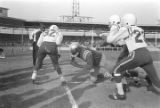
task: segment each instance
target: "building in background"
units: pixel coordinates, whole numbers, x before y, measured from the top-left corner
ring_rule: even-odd
[[[0,7],[0,17],[8,17],[8,8],[6,8]]]
[[[20,19],[16,18],[8,17],[8,9],[6,8],[1,7],[2,11],[5,11],[4,14],[5,12],[4,16],[0,16],[0,46],[3,45],[9,46],[22,45],[28,45],[29,43],[29,36],[30,32],[34,30],[35,28],[40,26],[41,23],[47,27],[54,24],[58,26],[63,34],[64,36],[64,43],[66,40],[66,44],[69,41],[77,41],[84,42],[86,41],[92,44],[94,44],[94,42],[101,39],[99,36],[100,33],[109,31],[109,26],[107,25],[108,24],[91,22],[87,21],[88,22],[80,21],[73,21],[75,22],[69,21],[45,21],[47,20],[37,21],[31,20],[29,21],[24,19]],[[155,44],[153,45],[158,45],[160,41],[160,25],[138,25],[141,27],[145,30],[146,36],[146,40],[149,42]],[[79,15],[75,10],[75,14],[72,14],[77,18],[84,18],[77,15]]]

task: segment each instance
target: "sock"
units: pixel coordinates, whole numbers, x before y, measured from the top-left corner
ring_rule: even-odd
[[[35,80],[37,76],[37,71],[35,69],[32,74],[32,75],[31,79]]]
[[[124,95],[124,92],[122,83],[116,83],[117,91],[119,95]]]

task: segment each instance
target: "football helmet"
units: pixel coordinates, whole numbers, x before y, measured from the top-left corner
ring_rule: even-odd
[[[123,26],[130,25],[128,26],[135,25],[137,24],[137,19],[135,15],[131,13],[127,14],[126,14],[122,17],[121,22],[122,20],[122,24]]]
[[[79,43],[72,43],[70,46],[70,50],[72,54],[72,55],[76,55],[79,51],[80,46]]]
[[[120,22],[120,17],[117,15],[113,15],[109,17],[109,24],[112,24],[110,25],[115,24],[119,24]]]
[[[49,34],[52,34],[58,32],[59,29],[58,28],[56,25],[51,25],[49,28]]]

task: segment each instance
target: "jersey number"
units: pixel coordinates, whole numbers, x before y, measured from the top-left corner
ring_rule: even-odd
[[[140,39],[140,37],[143,32],[144,31],[141,32],[137,30],[134,30],[134,34],[136,34],[136,35],[135,39],[136,43],[142,43],[143,41],[144,40]]]

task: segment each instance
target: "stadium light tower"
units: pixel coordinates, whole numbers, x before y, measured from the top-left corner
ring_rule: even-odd
[[[76,17],[80,15],[79,5],[79,1],[77,0],[73,0],[72,11],[72,16]]]
[[[60,16],[63,22],[91,22],[92,21],[92,17],[80,16],[80,5],[79,0],[73,0],[72,7],[72,16],[66,15],[64,15]]]

